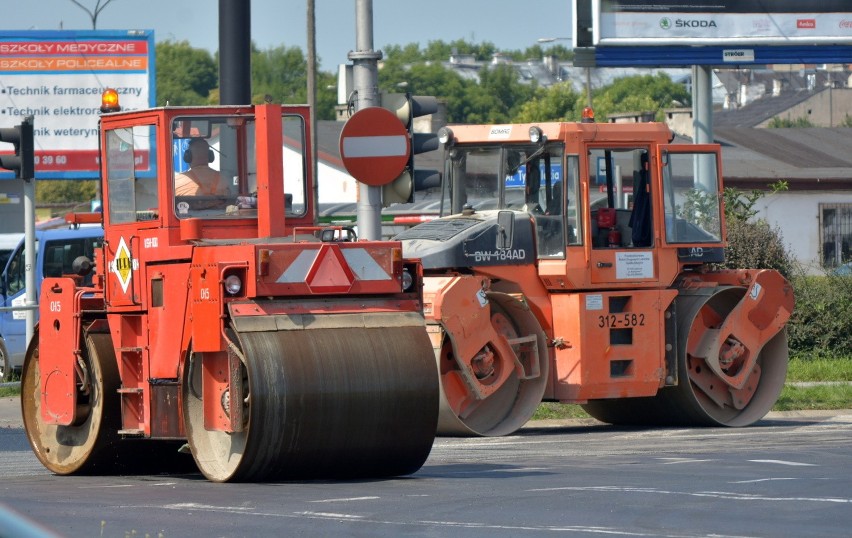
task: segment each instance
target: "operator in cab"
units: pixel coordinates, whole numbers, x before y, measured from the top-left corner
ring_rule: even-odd
[[[214,161],[213,151],[203,138],[192,138],[183,156],[184,161],[191,166],[186,172],[176,173],[175,178],[175,196],[195,196],[200,195],[207,196],[228,195],[227,188],[222,184],[219,171],[213,169],[208,165]]]

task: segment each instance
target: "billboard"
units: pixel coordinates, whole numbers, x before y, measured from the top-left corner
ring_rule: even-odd
[[[4,31],[0,33],[0,126],[11,126],[19,123],[24,116],[32,115],[34,119],[35,159],[35,177],[41,179],[93,179],[98,177],[98,121],[101,93],[107,86],[117,90],[123,111],[155,106],[154,34],[152,30],[106,31]],[[0,170],[0,179],[14,178],[13,173]]]
[[[739,45],[852,44],[852,3],[848,0],[720,0],[662,0],[651,2],[647,0],[591,0],[592,12],[593,46],[675,45],[679,46],[735,44]]]

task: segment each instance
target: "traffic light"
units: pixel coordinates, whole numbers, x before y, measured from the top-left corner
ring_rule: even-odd
[[[17,126],[10,128],[0,128],[0,142],[13,143],[15,154],[0,155],[0,167],[15,172],[18,179],[31,180],[34,176],[34,159],[33,116],[28,116]]]
[[[438,111],[437,99],[432,96],[416,96],[407,94],[382,94],[382,107],[394,112],[409,132],[411,148],[408,164],[400,176],[392,182],[384,185],[382,198],[384,208],[396,203],[410,203],[414,201],[414,191],[440,186],[440,173],[435,170],[417,170],[414,163],[415,155],[438,149],[438,141],[437,134],[430,132],[424,133],[415,131],[414,120],[419,117],[434,114]]]

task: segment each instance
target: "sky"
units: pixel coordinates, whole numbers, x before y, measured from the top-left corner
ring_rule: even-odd
[[[571,0],[530,0],[523,2],[492,0],[373,0],[373,48],[381,50],[387,45],[404,45],[416,42],[423,47],[430,41],[463,39],[474,43],[491,42],[500,50],[522,50],[535,44],[539,38],[571,37]],[[218,0],[113,0],[98,16],[97,29],[153,29],[158,42],[164,40],[188,41],[192,46],[214,51],[218,48]],[[307,0],[252,0],[251,13],[252,38],[259,48],[295,46],[307,51]],[[355,22],[356,0],[315,0],[316,26],[316,45],[322,71],[336,72],[338,64],[348,63],[347,53],[355,48]],[[91,29],[90,15],[69,0],[0,0],[0,13],[4,13],[0,30],[22,30]],[[78,0],[91,10],[98,0]],[[570,40],[560,43],[570,47]]]

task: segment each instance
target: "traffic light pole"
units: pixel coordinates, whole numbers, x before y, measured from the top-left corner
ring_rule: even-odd
[[[34,333],[35,315],[34,310],[37,306],[37,296],[35,282],[35,264],[36,260],[35,239],[35,191],[34,180],[35,172],[34,139],[33,116],[26,116],[18,126],[10,128],[0,128],[0,142],[14,144],[14,155],[0,154],[0,168],[15,172],[16,178],[23,181],[24,207],[24,245],[25,249],[24,258],[24,273],[26,290],[24,297],[26,310],[25,315],[26,345],[28,345]]]
[[[34,170],[27,166],[21,166],[24,173],[21,178],[23,182],[24,208],[24,231],[25,251],[24,255],[25,267],[25,304],[28,308],[25,312],[25,338],[28,346],[34,334],[35,314],[34,308],[37,304],[35,265],[36,261],[35,236],[35,189]],[[21,124],[22,137],[21,144],[27,144],[26,139],[32,140],[33,132],[33,116],[27,116]]]
[[[356,112],[365,108],[380,105],[380,95],[378,91],[377,63],[382,57],[382,52],[373,50],[373,17],[372,0],[356,0],[356,50],[349,53],[347,58],[353,62],[353,85]],[[382,202],[381,198],[382,188],[359,183],[359,197],[357,205],[357,221],[359,237],[368,240],[381,240],[381,214]]]

